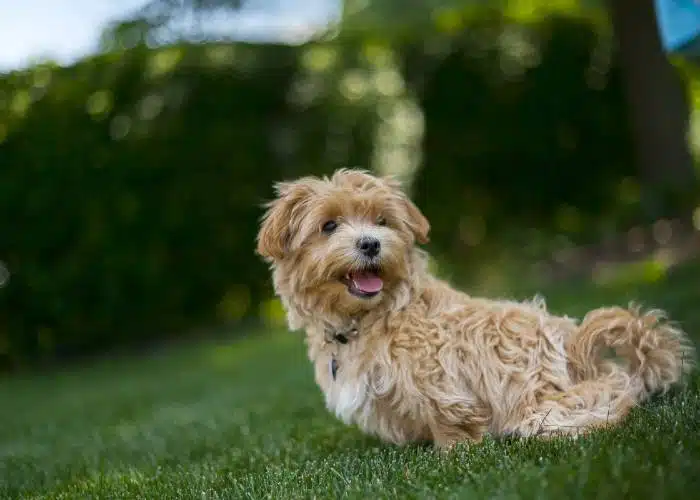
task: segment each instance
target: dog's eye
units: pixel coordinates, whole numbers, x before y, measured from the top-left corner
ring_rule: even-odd
[[[381,216],[379,216],[376,221],[376,224],[380,226],[385,226],[386,224],[387,223],[385,218]]]
[[[329,234],[333,232],[337,227],[337,223],[333,220],[329,220],[323,225],[322,230],[324,233]]]

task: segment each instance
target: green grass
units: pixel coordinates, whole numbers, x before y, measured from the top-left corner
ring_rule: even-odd
[[[279,332],[251,335],[242,340],[173,348],[148,356],[101,361],[57,373],[29,375],[0,382],[0,498],[321,498],[374,498],[397,497],[460,498],[686,498],[700,486],[700,377],[695,376],[689,390],[665,396],[636,410],[623,427],[574,441],[496,441],[489,439],[479,445],[461,447],[448,456],[422,446],[399,448],[381,443],[339,423],[325,411],[299,335]],[[652,283],[632,280],[604,289],[585,284],[546,290],[552,310],[576,314],[601,303],[625,302],[632,297],[667,309],[698,339],[700,332],[700,262],[676,269],[671,275]]]

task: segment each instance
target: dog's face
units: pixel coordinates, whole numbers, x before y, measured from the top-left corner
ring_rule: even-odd
[[[339,170],[330,179],[304,178],[297,181],[281,183],[276,186],[278,197],[269,204],[258,235],[257,252],[273,265],[277,292],[309,313],[345,315],[376,307],[395,292],[398,286],[410,279],[413,246],[427,241],[429,223],[415,205],[409,201],[396,182],[356,170]]]

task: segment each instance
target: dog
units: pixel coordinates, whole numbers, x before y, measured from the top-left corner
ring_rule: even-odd
[[[573,436],[620,423],[634,406],[656,393],[662,393],[679,384],[695,365],[695,350],[685,333],[668,321],[662,310],[644,311],[635,306],[592,309],[581,321],[548,313],[544,300],[516,301],[472,297],[429,273],[426,252],[418,246],[427,243],[430,223],[393,178],[376,176],[359,169],[340,169],[329,177],[309,177],[277,183],[275,199],[266,205],[257,237],[257,253],[270,265],[274,289],[284,307],[290,331],[304,329],[309,358],[328,409],[344,422],[389,443],[428,442],[441,449],[451,449],[455,444],[478,442],[485,436]],[[618,359],[604,356],[612,348]]]

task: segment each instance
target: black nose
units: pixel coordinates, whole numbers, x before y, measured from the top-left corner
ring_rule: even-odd
[[[379,254],[380,248],[380,242],[378,239],[371,237],[362,237],[357,240],[356,246],[365,256],[370,257],[374,257]]]

